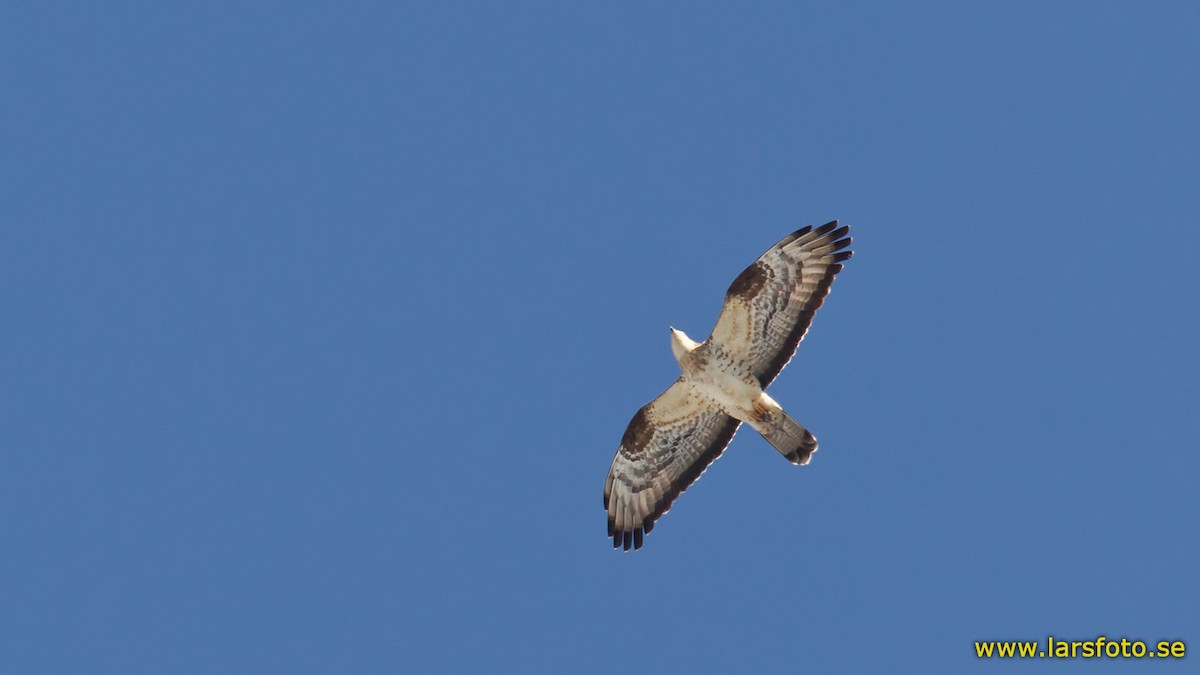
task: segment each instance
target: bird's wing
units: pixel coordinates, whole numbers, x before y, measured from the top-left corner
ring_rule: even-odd
[[[740,423],[693,393],[688,385],[677,381],[658,398],[641,408],[633,417],[617,450],[605,483],[604,503],[608,516],[608,533],[613,539],[614,548],[640,548],[645,534],[650,532],[656,520],[668,510],[675,499],[695,481],[711,463],[717,459],[730,442]]]
[[[849,228],[833,221],[814,229],[809,225],[789,235],[768,250],[733,281],[726,294],[724,304],[714,329],[704,348],[711,350],[723,350],[745,361],[762,387],[766,387],[790,360],[829,291],[832,280],[853,253],[844,249],[850,245]]]

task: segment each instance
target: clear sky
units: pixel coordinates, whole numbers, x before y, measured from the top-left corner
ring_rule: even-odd
[[[115,3],[7,3],[0,11],[0,241],[0,671],[14,673],[775,672],[1137,672],[1144,663],[977,661],[973,640],[1171,639],[1200,651],[1200,416],[1200,229],[1200,11],[1194,3]],[[676,377],[667,326],[706,336],[732,277],[785,233],[836,218],[851,226],[855,253],[772,395],[822,441],[811,465],[795,468],[746,428],[633,554],[611,551],[601,504],[603,479],[627,421]],[[1155,663],[1155,672],[1187,672],[1200,652],[1181,663]]]

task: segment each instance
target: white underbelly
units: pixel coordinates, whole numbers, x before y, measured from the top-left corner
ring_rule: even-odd
[[[687,378],[698,394],[716,405],[728,414],[743,421],[749,417],[753,403],[764,393],[757,382],[748,382],[738,377],[717,371],[707,370]]]

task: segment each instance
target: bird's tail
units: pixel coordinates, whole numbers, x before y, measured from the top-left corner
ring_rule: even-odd
[[[746,421],[778,451],[793,464],[800,465],[807,464],[818,447],[817,440],[808,430],[781,409],[760,411],[766,413]]]

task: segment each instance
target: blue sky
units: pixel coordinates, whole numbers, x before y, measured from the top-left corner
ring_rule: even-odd
[[[7,321],[0,335],[0,540],[4,541],[0,665],[12,673],[612,672],[618,669],[712,672],[1129,672],[1142,666],[1112,661],[978,662],[972,641],[1115,638],[1183,640],[1200,650],[1197,413],[1200,390],[1198,283],[1200,9],[1186,3],[427,3],[282,3],[158,4],[25,3],[0,9],[0,303]],[[837,218],[852,227],[856,252],[772,395],[822,440],[812,464],[796,469],[746,429],[632,555],[610,550],[600,501],[604,475],[629,417],[676,377],[667,326],[706,336],[728,282],[763,250],[792,229]],[[1184,673],[1194,656],[1155,669]]]

